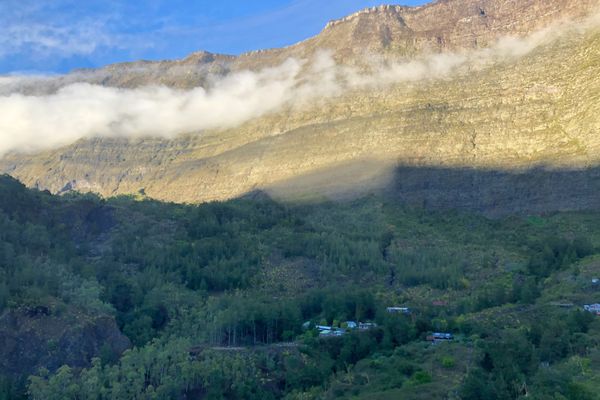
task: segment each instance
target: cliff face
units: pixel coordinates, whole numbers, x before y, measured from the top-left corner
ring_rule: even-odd
[[[411,56],[426,51],[432,52],[461,50],[486,47],[502,36],[523,36],[564,18],[576,18],[585,15],[599,4],[596,0],[575,1],[571,0],[543,1],[535,0],[442,0],[419,7],[407,7],[386,5],[364,10],[337,21],[331,21],[320,35],[299,44],[280,51],[280,53],[306,56],[317,49],[322,48],[332,49],[337,62],[352,62],[369,52],[376,54]]]
[[[561,190],[561,181],[571,175],[551,172],[544,179],[556,180],[556,184],[537,185],[529,178],[517,182],[529,182],[531,187],[525,191],[509,182],[532,169],[575,171],[592,194],[598,179],[585,180],[585,174],[600,162],[600,29],[592,27],[584,32],[574,31],[544,44],[522,57],[497,59],[483,66],[468,67],[448,77],[407,82],[351,91],[340,96],[277,112],[248,122],[236,128],[185,136],[172,140],[148,139],[144,140],[106,139],[83,140],[67,147],[34,155],[11,155],[0,161],[0,171],[7,172],[31,186],[58,192],[71,190],[94,191],[106,196],[141,192],[156,199],[183,202],[197,202],[232,198],[259,188],[286,199],[352,196],[375,190],[384,190],[408,202],[500,212],[503,205],[476,199],[486,197],[511,198],[530,193],[504,211],[540,211],[597,207],[594,202],[575,202],[577,189],[566,196],[554,196],[539,190]],[[487,46],[493,39],[508,34],[524,35],[563,17],[576,17],[588,12],[598,1],[470,0],[450,0],[416,8],[388,6],[367,10],[328,25],[321,35],[289,48],[248,54],[232,60],[218,59],[227,69],[250,68],[276,63],[292,55],[301,57],[320,48],[335,47],[334,58],[349,63],[365,51],[408,56],[426,51],[443,51]],[[454,188],[439,184],[447,179],[439,171],[449,171],[455,189],[461,187],[456,177],[463,177],[472,194],[439,201]],[[500,180],[479,179],[470,174],[454,173],[467,170],[490,171],[504,177]],[[431,190],[415,181],[429,177],[433,183]],[[437,171],[433,176],[421,173],[427,169]],[[529,203],[544,198],[543,206]]]

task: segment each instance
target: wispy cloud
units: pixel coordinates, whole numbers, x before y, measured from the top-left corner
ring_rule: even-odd
[[[99,66],[103,64],[136,59],[179,58],[198,50],[236,54],[244,51],[288,45],[316,34],[329,19],[339,17],[361,8],[377,4],[377,0],[333,0],[325,2],[314,0],[266,0],[259,2],[248,2],[244,0],[222,0],[218,3],[180,0],[151,0],[140,2],[121,0],[54,0],[50,1],[30,0],[1,0],[0,5],[0,71],[29,70],[66,70],[83,66]]]
[[[10,65],[18,65],[27,69],[41,69],[50,68],[64,58],[90,56],[106,52],[138,50],[152,47],[152,41],[145,40],[135,33],[122,29],[128,16],[120,10],[117,3],[109,0],[102,2],[101,10],[94,12],[85,9],[98,2],[91,0],[82,7],[80,2],[69,0],[46,1],[22,0],[3,0],[0,4],[0,67],[4,61]]]
[[[104,28],[102,22],[87,20],[67,27],[49,24],[39,23],[13,24],[1,24],[0,29],[0,57],[25,51],[33,52],[33,56],[42,57],[50,56],[65,57],[76,55],[89,55],[101,47],[119,47],[119,41],[115,36],[108,33]]]

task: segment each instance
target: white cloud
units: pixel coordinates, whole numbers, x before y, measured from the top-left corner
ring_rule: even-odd
[[[218,82],[210,91],[200,88],[184,91],[157,86],[130,90],[104,87],[85,83],[71,84],[48,96],[31,96],[15,93],[0,97],[0,154],[15,149],[30,151],[67,144],[79,138],[97,136],[121,136],[132,137],[147,136],[172,137],[180,133],[232,126],[275,109],[281,105],[290,101],[302,65],[293,59],[276,68],[267,69],[257,73],[245,72],[233,75]],[[3,78],[4,85],[14,84],[14,80],[23,78]]]
[[[3,17],[0,26],[0,58],[26,51],[30,52],[32,57],[43,57],[51,55],[57,57],[67,57],[75,55],[89,55],[101,47],[118,47],[119,40],[105,29],[105,21],[84,19],[75,23],[66,24],[37,21],[8,21]]]
[[[119,28],[127,21],[133,20],[135,16],[127,16],[122,14],[115,3],[108,0],[95,3],[91,1],[83,7],[74,0],[41,1],[33,0],[1,0],[0,5],[0,61],[6,61],[13,57],[19,57],[27,60],[17,65],[25,64],[34,65],[38,68],[44,68],[44,63],[52,63],[75,56],[95,56],[103,51],[136,50],[146,49],[152,47],[152,40],[145,40],[140,36]],[[101,12],[85,14],[86,9],[93,10],[96,6]]]

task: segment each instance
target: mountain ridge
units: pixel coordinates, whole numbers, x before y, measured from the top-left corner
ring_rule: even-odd
[[[375,55],[396,58],[411,58],[425,51],[435,53],[487,47],[503,36],[522,37],[551,23],[567,18],[582,18],[600,5],[599,0],[561,0],[550,2],[535,0],[439,0],[420,6],[383,5],[364,9],[342,18],[330,21],[319,34],[282,48],[259,49],[236,55],[221,54],[200,50],[192,53],[179,60],[134,61],[112,64],[99,68],[76,70],[62,78],[53,81],[48,85],[52,90],[70,83],[81,81],[108,86],[131,88],[151,84],[158,84],[185,89],[209,85],[214,76],[223,76],[233,72],[248,70],[257,70],[278,65],[290,58],[309,60],[321,49],[332,50],[334,61],[343,64],[361,64],[363,58]],[[26,93],[37,93],[34,86],[25,88]]]
[[[191,203],[232,198],[259,189],[271,190],[272,195],[289,199],[350,196],[354,192],[388,188],[397,166],[431,168],[469,168],[504,171],[525,171],[535,168],[582,170],[599,164],[600,145],[596,139],[600,130],[598,102],[600,66],[595,56],[600,48],[600,34],[596,28],[583,33],[576,32],[542,45],[522,58],[503,60],[475,69],[468,68],[449,77],[391,84],[383,87],[353,90],[331,99],[320,99],[300,108],[289,107],[228,129],[207,131],[200,135],[186,135],[171,140],[149,139],[144,140],[104,139],[83,140],[69,146],[31,156],[11,155],[0,161],[0,170],[16,176],[28,185],[58,193],[70,190],[92,191],[108,196],[141,192],[156,199]],[[453,0],[419,8],[420,12],[454,4],[506,5],[512,2]],[[542,2],[522,0],[513,2],[524,7],[548,7]],[[546,207],[563,209],[569,198]],[[578,13],[588,6],[576,7],[573,2],[560,2],[571,4]],[[316,174],[320,179],[302,180]],[[374,13],[360,13],[354,19]],[[507,194],[514,190],[507,185]]]

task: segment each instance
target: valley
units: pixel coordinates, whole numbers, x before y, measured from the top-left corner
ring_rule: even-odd
[[[0,76],[0,400],[212,399],[303,400],[426,400],[595,400],[600,392],[600,4],[597,0],[440,0],[420,6],[381,5],[329,22],[318,35],[287,47],[226,56],[201,50],[179,60],[134,61],[51,76]]]

